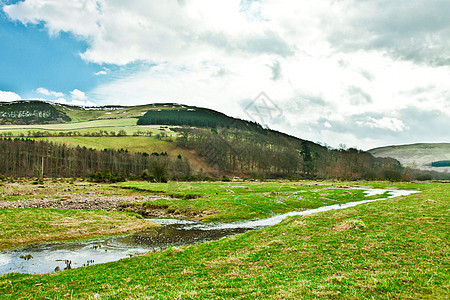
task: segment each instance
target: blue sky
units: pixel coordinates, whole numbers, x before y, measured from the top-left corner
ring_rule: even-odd
[[[340,144],[366,149],[382,145],[424,142],[449,142],[450,114],[450,23],[450,2],[446,0],[388,0],[364,1],[304,0],[300,1],[280,0],[168,0],[163,2],[150,0],[116,1],[112,0],[34,0],[0,1],[0,102],[20,99],[36,99],[81,105],[132,105],[161,102],[175,102],[212,108],[230,115],[247,119],[253,117],[246,109],[263,91],[282,113],[273,118],[264,118],[264,125],[303,138],[336,146]]]
[[[0,57],[4,58],[0,60],[0,90],[14,91],[25,98],[38,96],[32,91],[43,86],[51,90],[56,90],[68,93],[75,88],[87,90],[92,88],[101,81],[93,74],[101,70],[101,66],[83,61],[79,54],[87,49],[86,42],[74,38],[71,34],[61,33],[51,38],[41,24],[35,25],[31,24],[25,25],[20,22],[9,20],[2,11],[0,16]]]

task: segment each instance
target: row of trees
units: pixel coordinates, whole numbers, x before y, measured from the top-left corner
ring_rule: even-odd
[[[138,177],[144,174],[148,180],[165,181],[169,179],[179,180],[190,176],[191,170],[188,160],[180,156],[176,157],[171,157],[165,154],[153,155],[146,153],[131,153],[125,150],[116,150],[106,149],[101,151],[82,147],[71,148],[67,146],[39,140],[13,138],[0,139],[0,175],[22,177],[87,177],[94,173],[106,170],[112,173],[120,173],[128,177],[133,176]]]
[[[21,133],[7,132],[0,132],[0,137],[31,137],[35,138],[40,137],[68,137],[75,136],[98,137],[117,137],[128,136],[128,134],[125,130],[113,131],[101,130],[93,132],[68,131],[50,131],[46,130],[42,131],[38,130],[36,131],[27,131],[27,133],[19,132]],[[150,130],[144,131],[139,130],[134,132],[133,132],[132,136],[152,136],[152,132]],[[164,137],[165,135],[159,135]]]

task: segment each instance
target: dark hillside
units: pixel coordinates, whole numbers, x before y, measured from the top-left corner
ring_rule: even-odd
[[[183,108],[179,107],[175,109],[157,109],[150,110],[141,117],[139,119],[137,125],[183,125],[197,127],[203,127],[216,128],[220,127],[227,128],[235,128],[245,130],[249,130],[261,132],[265,130],[258,123],[246,121],[230,117],[219,112],[203,108],[185,107]]]
[[[16,101],[14,102],[0,102],[0,125],[18,125],[41,124],[63,123],[71,121],[70,117],[55,108],[51,104],[41,101]]]
[[[183,127],[176,130],[181,134],[177,140],[180,146],[189,149],[195,150],[198,155],[203,158],[220,173],[230,173],[238,175],[251,176],[257,178],[291,178],[295,179],[312,178],[349,180],[368,179],[383,179],[398,180],[403,179],[405,171],[397,160],[389,158],[376,158],[368,152],[360,151],[356,149],[340,150],[329,149],[314,143],[295,138],[275,131],[267,130],[259,132],[223,128],[213,129]]]

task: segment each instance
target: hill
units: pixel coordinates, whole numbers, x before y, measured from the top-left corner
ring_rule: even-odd
[[[14,102],[0,102],[0,124],[45,124],[69,122],[72,119],[65,113],[57,109],[52,105],[46,102],[38,101],[16,101]]]
[[[450,172],[450,166],[442,162],[450,159],[450,143],[416,143],[418,144],[413,144],[394,146],[390,146],[375,148],[368,151],[376,157],[391,157],[396,159],[401,162],[404,166],[426,170],[444,172]]]
[[[7,138],[14,137],[33,139],[55,144],[64,144],[70,147],[83,147],[99,150],[108,149],[129,151],[133,153],[166,153],[172,157],[180,156],[187,159],[195,173],[217,176],[241,176],[255,178],[290,178],[294,179],[311,178],[324,178],[344,180],[369,179],[380,179],[399,180],[403,178],[415,178],[416,174],[407,174],[398,161],[391,158],[376,158],[370,153],[354,149],[331,149],[318,144],[263,127],[256,123],[231,117],[209,109],[172,103],[166,103],[135,106],[117,106],[83,107],[33,101],[19,101],[10,104],[26,112],[29,103],[44,109],[51,108],[63,117],[56,118],[60,123],[51,124],[46,120],[38,118],[32,122],[0,126],[0,135]],[[130,174],[136,176],[140,174]]]

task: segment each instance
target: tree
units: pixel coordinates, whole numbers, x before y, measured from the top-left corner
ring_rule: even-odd
[[[165,160],[161,159],[162,160],[156,160],[156,159],[152,161],[151,168],[152,174],[154,178],[157,182],[163,182],[163,183],[167,182],[167,163]]]

